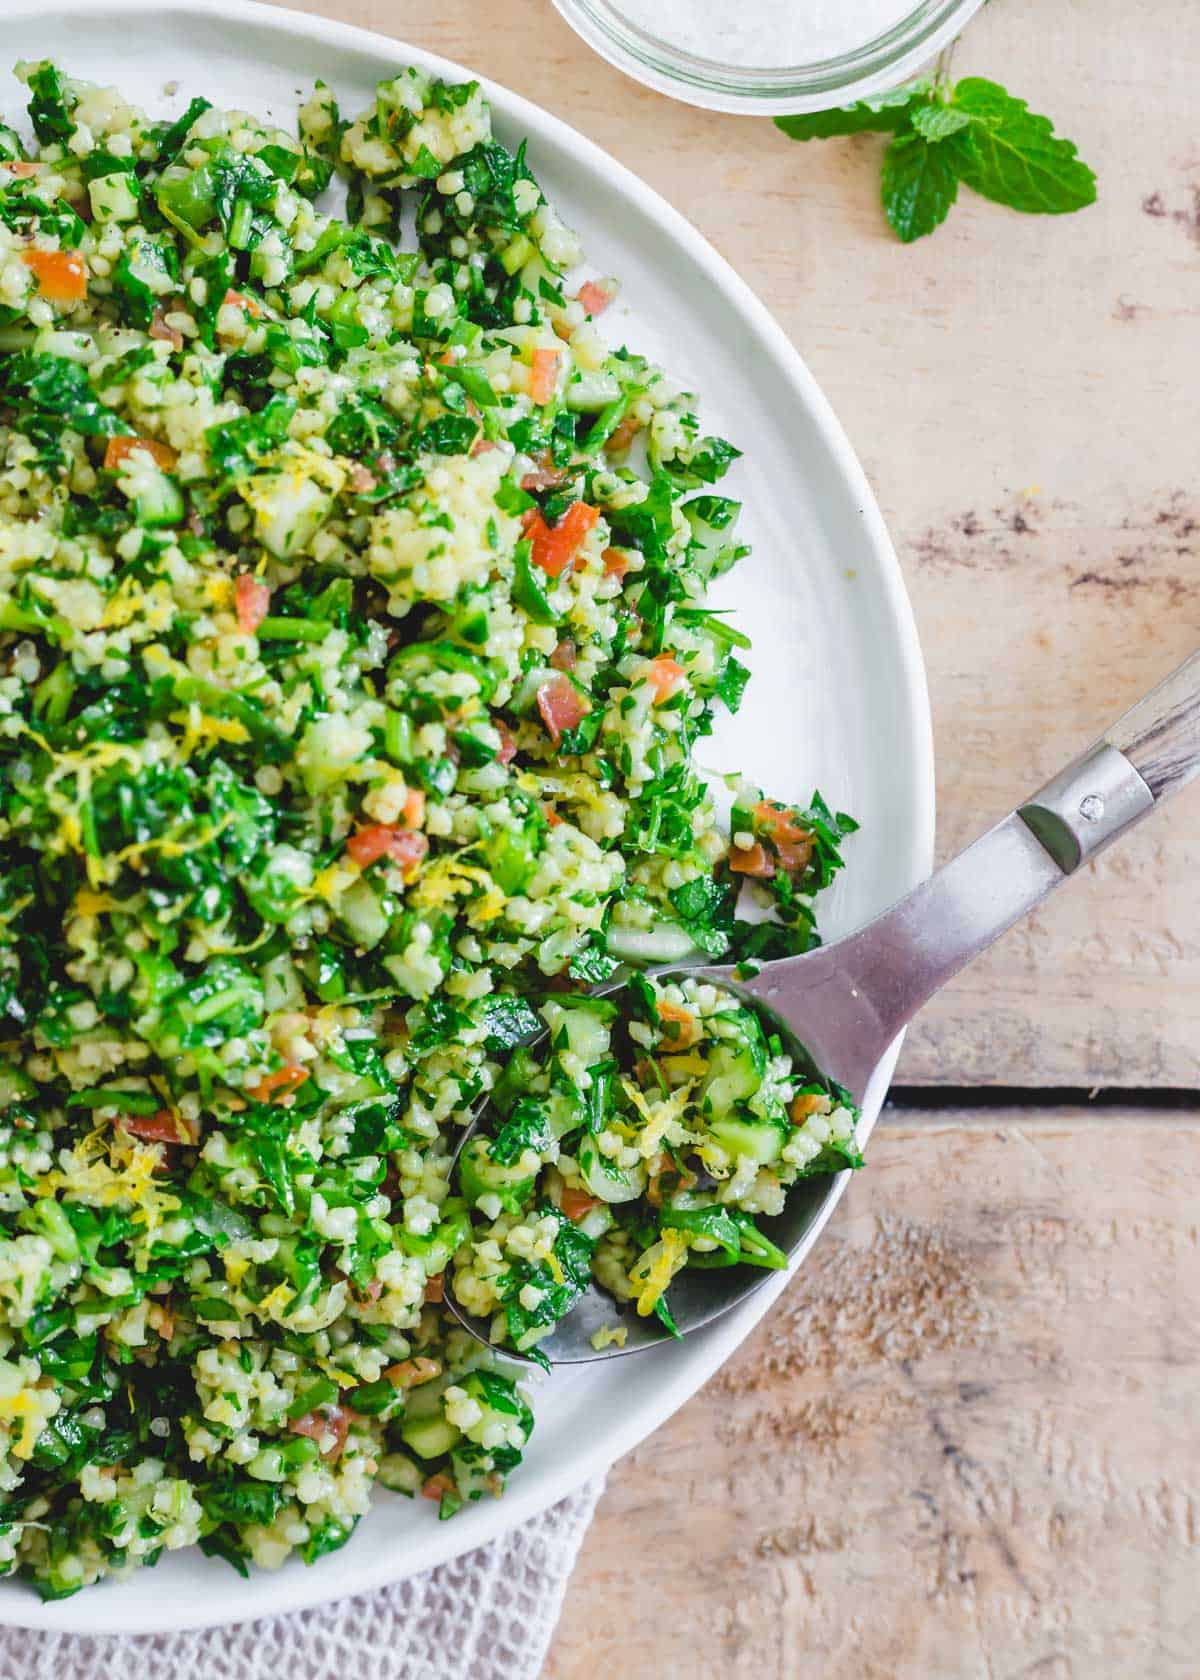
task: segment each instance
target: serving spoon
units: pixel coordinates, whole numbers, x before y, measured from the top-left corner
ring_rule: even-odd
[[[1200,773],[1200,651],[1114,723],[1102,738],[950,862],[871,922],[847,937],[806,954],[763,963],[753,975],[734,966],[674,964],[647,971],[656,976],[683,973],[721,986],[765,1015],[823,1075],[839,1083],[860,1106],[874,1074],[896,1037],[926,1002],[974,958],[1083,866]],[[537,1348],[551,1364],[575,1364],[627,1354],[663,1343],[666,1334],[655,1319],[639,1318],[593,1284]],[[739,1304],[771,1276],[743,1264],[726,1269],[683,1269],[670,1283],[671,1311],[681,1335],[697,1330]],[[803,1180],[789,1191],[784,1212],[762,1225],[791,1262],[811,1245],[849,1174]],[[452,1267],[446,1269],[445,1302],[460,1325],[489,1346],[488,1323],[465,1312],[453,1295]],[[623,1344],[591,1345],[594,1333],[619,1323],[627,1331]],[[485,1097],[458,1144],[453,1165],[488,1113]],[[596,991],[611,995],[627,983],[619,979]]]

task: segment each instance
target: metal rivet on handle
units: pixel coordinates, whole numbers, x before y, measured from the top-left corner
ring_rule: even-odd
[[[1079,806],[1080,815],[1087,821],[1092,823],[1100,821],[1104,814],[1105,807],[1103,798],[1096,794],[1089,794],[1082,799]]]

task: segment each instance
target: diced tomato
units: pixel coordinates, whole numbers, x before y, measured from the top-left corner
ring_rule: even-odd
[[[801,824],[795,810],[777,807],[768,801],[760,801],[753,809],[756,827],[769,838],[785,871],[790,874],[803,873],[811,860],[814,838],[811,830]]]
[[[366,494],[375,489],[378,482],[374,474],[361,463],[356,462],[351,465],[349,476],[350,489],[356,494]]]
[[[469,453],[473,458],[496,449],[500,446],[493,440],[481,435],[475,439],[470,448]]]
[[[668,1053],[687,1048],[698,1041],[700,1034],[699,1022],[690,1010],[667,1001],[660,1000],[655,1004],[660,1022],[664,1024],[663,1038],[657,1047],[659,1054]]]
[[[566,477],[566,469],[555,466],[548,452],[543,452],[536,458],[537,464],[534,469],[523,475],[520,481],[520,487],[527,491],[539,491],[556,487],[562,484]]]
[[[604,571],[606,575],[623,579],[629,571],[632,562],[627,552],[615,547],[610,547],[604,551],[603,558]]]
[[[223,305],[232,305],[242,309],[253,318],[262,317],[263,309],[256,299],[234,289],[228,289],[222,301]]]
[[[533,351],[529,382],[529,394],[533,402],[539,405],[548,404],[554,396],[557,378],[557,368],[560,352],[552,349],[538,348]]]
[[[567,676],[561,674],[539,686],[536,695],[538,710],[556,746],[564,733],[576,728],[590,709],[589,703]]]
[[[584,541],[599,519],[599,510],[582,502],[574,502],[565,512],[556,525],[548,527],[540,510],[535,508],[525,516],[524,533],[532,541],[532,561],[552,577],[557,578],[573,564]]]
[[[442,1370],[441,1362],[425,1356],[417,1356],[389,1366],[383,1372],[383,1379],[389,1382],[395,1388],[404,1390],[421,1385],[439,1376]]]
[[[627,451],[636,435],[642,428],[643,422],[636,416],[627,414],[614,429],[607,440],[604,447],[609,454],[618,455]]]
[[[440,1303],[444,1298],[444,1276],[441,1272],[428,1278],[425,1288],[423,1298],[425,1303]]]
[[[268,614],[271,591],[268,586],[248,573],[243,573],[236,578],[235,591],[236,610],[239,626],[244,633],[253,634]]]
[[[743,848],[736,846],[731,847],[728,856],[729,867],[735,873],[766,879],[774,875],[775,869],[764,845],[756,840],[750,848]]]
[[[170,446],[156,440],[135,436],[121,436],[108,439],[103,462],[104,468],[109,471],[116,470],[137,450],[148,454],[163,471],[171,471],[178,459],[178,453]]]
[[[184,1120],[165,1108],[152,1115],[123,1115],[120,1122],[122,1128],[142,1140],[163,1143],[175,1146],[192,1145],[196,1139]]]
[[[457,1487],[453,1477],[445,1470],[432,1476],[425,1481],[421,1489],[422,1497],[439,1503],[446,1494],[454,1492]]]
[[[828,1097],[821,1093],[802,1093],[794,1099],[789,1111],[789,1117],[793,1125],[801,1126],[814,1115],[828,1113],[832,1106]]]
[[[424,834],[408,829],[379,824],[366,827],[351,835],[346,844],[347,854],[363,869],[385,856],[400,865],[405,874],[418,865],[428,851],[428,842]]]
[[[562,825],[563,819],[558,813],[555,807],[549,802],[542,802],[542,808],[550,829]]]
[[[310,1076],[308,1069],[296,1064],[290,1064],[268,1074],[253,1087],[249,1088],[247,1094],[257,1102],[279,1101],[291,1096]]]
[[[516,741],[508,727],[501,721],[497,720],[494,725],[500,738],[500,746],[497,756],[497,761],[503,765],[509,764],[516,757],[518,749]]]
[[[183,339],[181,332],[176,328],[168,325],[165,319],[165,313],[162,306],[155,308],[148,331],[150,336],[157,339],[170,342],[174,350],[178,351],[182,349]]]
[[[549,663],[556,669],[566,672],[573,670],[578,662],[578,652],[575,642],[569,638],[563,638],[559,642],[550,656]]]
[[[407,790],[402,813],[402,818],[405,828],[418,829],[424,824],[426,808],[426,794],[420,789],[411,788]]]
[[[324,1462],[334,1462],[342,1453],[354,1414],[351,1410],[335,1404],[325,1409],[319,1409],[290,1421],[288,1426],[291,1432],[309,1437],[319,1444],[328,1436],[333,1435],[331,1446],[322,1450],[321,1456]]]
[[[82,301],[87,294],[87,269],[82,255],[74,251],[59,251],[49,252],[30,249],[23,252],[23,259],[36,278],[39,295],[52,303],[66,305]]]
[[[679,692],[686,682],[686,673],[678,661],[670,655],[660,655],[648,663],[643,670],[643,676],[653,689],[656,703],[663,703]]]
[[[613,295],[604,287],[593,281],[587,281],[580,288],[577,294],[577,299],[582,305],[590,317],[598,316],[613,302]]]
[[[561,1209],[568,1219],[575,1223],[579,1222],[600,1203],[598,1199],[579,1189],[564,1188],[560,1200]]]
[[[41,165],[37,162],[25,160],[4,160],[3,167],[9,170],[12,174],[21,178],[31,178],[39,172]]]

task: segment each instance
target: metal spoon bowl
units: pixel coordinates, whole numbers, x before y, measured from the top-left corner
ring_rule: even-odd
[[[766,1014],[772,1027],[861,1105],[873,1074],[894,1040],[931,995],[1072,875],[1200,772],[1200,652],[1120,718],[1101,740],[949,863],[875,920],[843,940],[800,956],[766,963],[753,976],[728,966],[675,964],[648,972],[657,976],[686,974],[722,986]],[[550,1364],[576,1364],[633,1353],[661,1343],[667,1335],[657,1320],[638,1318],[593,1285],[537,1349]],[[670,1284],[671,1310],[681,1335],[696,1331],[742,1302],[772,1275],[747,1265],[711,1270],[684,1268]],[[773,1242],[795,1259],[845,1174],[803,1181],[789,1192],[784,1213],[762,1224]],[[453,1295],[453,1268],[447,1268],[445,1303],[465,1329],[489,1346],[488,1324],[465,1313]],[[593,1347],[592,1334],[618,1322],[627,1328],[624,1346]],[[453,1162],[486,1118],[486,1098],[459,1142]],[[615,981],[595,990],[610,996],[625,982]],[[505,1357],[525,1358],[504,1347]]]

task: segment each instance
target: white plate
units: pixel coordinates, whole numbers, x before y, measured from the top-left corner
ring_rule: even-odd
[[[777,795],[806,799],[815,786],[863,822],[848,848],[849,866],[823,904],[825,935],[845,934],[925,876],[932,856],[933,778],[927,695],[919,646],[899,568],[866,479],[825,399],[783,332],[719,255],[664,201],[577,132],[508,91],[485,83],[505,142],[528,136],[531,164],[550,197],[582,232],[590,261],[623,278],[622,306],[604,318],[612,336],[660,359],[703,398],[702,416],[746,450],[727,483],[747,504],[741,528],[755,550],[721,592],[754,640],[754,674],[743,709],[702,752],[705,765],[747,771]],[[552,1377],[534,1396],[537,1424],[528,1455],[502,1500],[474,1505],[446,1524],[436,1522],[431,1507],[382,1492],[349,1545],[309,1569],[299,1563],[243,1581],[223,1563],[192,1551],[165,1556],[153,1570],[43,1606],[27,1586],[0,1582],[0,1623],[101,1634],[177,1630],[289,1611],[392,1582],[477,1546],[553,1503],[636,1445],[697,1390],[747,1335],[786,1283],[780,1276],[739,1310],[682,1344]],[[71,75],[114,85],[156,115],[176,114],[195,93],[292,125],[300,91],[320,75],[349,112],[368,104],[375,82],[408,62],[457,80],[471,73],[429,54],[337,23],[234,1],[114,0],[57,4],[5,5],[5,60],[51,56]],[[869,1097],[865,1123],[875,1121],[894,1062],[894,1051]],[[27,126],[18,84],[0,98],[5,117]]]

